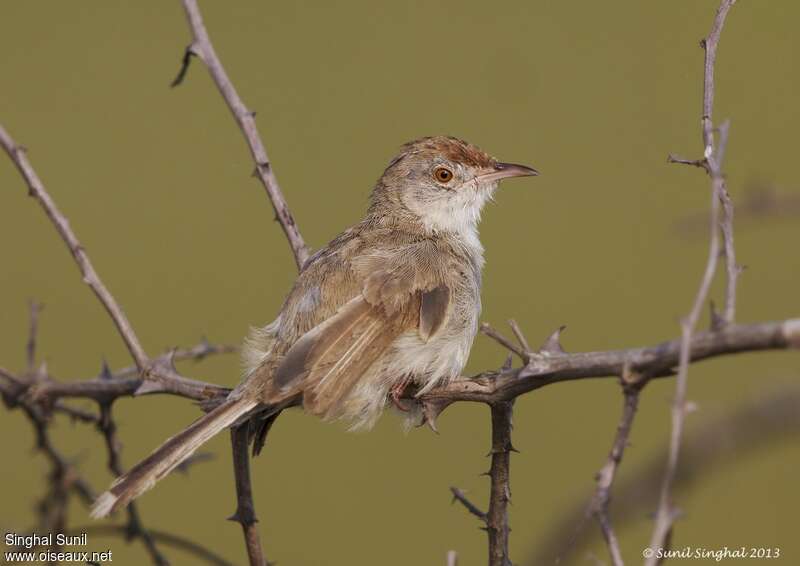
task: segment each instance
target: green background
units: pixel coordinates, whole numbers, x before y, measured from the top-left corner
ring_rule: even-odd
[[[401,142],[443,132],[468,139],[501,159],[534,165],[542,177],[505,183],[485,214],[481,232],[487,252],[483,317],[499,328],[514,316],[534,344],[565,323],[564,346],[571,351],[628,347],[675,337],[690,305],[705,261],[708,182],[700,170],[665,163],[668,152],[699,157],[702,54],[697,42],[710,28],[716,1],[523,2],[204,2],[201,7],[215,47],[245,102],[254,110],[276,173],[306,240],[316,249],[362,216],[371,186]],[[190,36],[179,2],[93,2],[4,2],[0,19],[0,121],[22,145],[84,244],[102,277],[128,314],[149,353],[197,342],[204,332],[213,342],[238,343],[251,325],[271,322],[295,274],[293,260],[253,170],[245,142],[203,67],[195,62],[183,87],[168,88]],[[474,518],[450,502],[448,485],[460,486],[481,506],[486,506],[489,433],[487,408],[463,404],[449,409],[439,421],[440,435],[418,429],[404,436],[397,418],[387,415],[370,434],[350,434],[295,411],[280,419],[253,470],[259,525],[268,557],[281,564],[444,564],[446,550],[457,549],[461,565],[485,564],[485,537]],[[716,118],[733,120],[726,164],[733,199],[740,204],[736,232],[739,261],[749,267],[741,279],[738,320],[768,320],[798,316],[800,177],[797,166],[800,3],[775,0],[737,3],[722,36],[718,65]],[[83,283],[68,252],[4,155],[0,164],[0,366],[23,370],[28,297],[44,301],[40,346],[52,373],[62,380],[96,375],[103,355],[115,368],[130,363],[108,317]],[[548,540],[566,509],[585,500],[610,446],[622,400],[613,379],[549,387],[520,399],[516,407],[512,483],[512,557],[523,564]],[[764,441],[768,450],[741,453],[677,494],[685,515],[676,529],[675,546],[780,546],[787,565],[800,563],[796,516],[800,454],[796,438]],[[200,540],[237,564],[246,560],[238,526],[224,520],[235,507],[228,442],[224,435],[207,445],[217,458],[164,482],[140,501],[145,524]],[[798,381],[798,354],[772,353],[733,357],[692,367],[689,394],[701,409],[689,419],[689,433],[746,402]],[[20,411],[0,411],[0,528],[28,529],[48,468]],[[192,404],[177,397],[149,396],[115,405],[128,467],[198,414]],[[620,479],[624,481],[664,452],[673,382],[666,379],[646,389]],[[63,421],[56,436],[98,490],[110,480],[99,435]],[[634,519],[619,528],[624,555],[634,564],[650,536],[652,503],[646,498]],[[197,377],[232,386],[240,375],[237,358],[230,356],[180,368]],[[142,564],[146,557],[139,544],[93,537],[90,550],[113,549],[117,564]],[[506,354],[486,338],[477,339],[467,370],[497,368]],[[607,557],[594,524],[588,524],[596,543],[571,557],[576,564]],[[764,210],[746,204],[759,187],[778,201]],[[74,505],[69,524],[87,524],[86,510]],[[174,564],[192,564],[184,554],[166,548]]]

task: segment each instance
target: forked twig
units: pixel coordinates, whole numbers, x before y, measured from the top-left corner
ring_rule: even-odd
[[[717,11],[709,36],[700,43],[705,50],[702,129],[704,146],[703,155],[711,180],[710,240],[706,268],[689,314],[681,323],[682,331],[678,373],[671,413],[672,426],[666,468],[661,488],[654,527],[649,546],[654,552],[645,561],[646,566],[654,566],[661,561],[659,550],[667,546],[677,512],[672,501],[672,487],[677,471],[686,413],[688,370],[691,359],[691,348],[692,336],[707,298],[716,271],[720,249],[720,203],[727,201],[723,222],[726,256],[728,263],[728,287],[724,318],[726,324],[732,324],[735,307],[736,278],[738,274],[733,244],[732,209],[726,190],[721,167],[727,142],[727,125],[720,131],[720,143],[715,146],[712,116],[714,97],[714,75],[716,55],[720,37],[727,15],[736,0],[722,0]]]

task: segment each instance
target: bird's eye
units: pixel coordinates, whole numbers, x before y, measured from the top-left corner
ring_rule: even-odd
[[[433,175],[437,181],[442,183],[446,183],[450,182],[453,178],[453,172],[449,169],[445,167],[439,167],[434,170]]]

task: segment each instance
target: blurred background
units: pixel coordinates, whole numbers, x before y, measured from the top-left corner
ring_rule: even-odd
[[[570,351],[632,347],[674,338],[695,293],[707,251],[706,215],[709,182],[700,170],[665,163],[668,152],[699,158],[702,54],[697,41],[709,31],[717,1],[579,3],[535,1],[201,3],[212,41],[242,97],[253,110],[282,188],[306,240],[316,249],[362,216],[372,185],[403,141],[440,132],[464,137],[504,160],[532,164],[542,177],[505,183],[481,224],[486,256],[483,319],[502,329],[513,316],[534,344],[565,323],[563,344]],[[245,142],[202,65],[194,63],[183,86],[169,89],[190,36],[179,2],[103,2],[7,3],[0,22],[0,121],[22,145],[151,354],[207,337],[217,343],[239,343],[249,327],[271,321],[296,274],[292,257],[253,168]],[[460,403],[441,416],[438,436],[425,428],[403,434],[398,418],[386,415],[371,434],[353,434],[293,411],[277,421],[264,454],[253,464],[255,498],[266,555],[282,565],[369,564],[444,564],[446,550],[458,550],[461,565],[485,564],[486,538],[474,517],[450,502],[449,485],[459,486],[481,507],[486,507],[489,436],[488,409]],[[723,32],[717,68],[715,120],[732,119],[725,167],[735,204],[738,260],[748,267],[740,282],[739,321],[783,319],[800,314],[800,175],[797,168],[800,3],[778,1],[737,3]],[[798,499],[798,354],[772,353],[733,356],[691,367],[689,393],[699,410],[688,419],[688,450],[677,499],[684,512],[673,539],[674,546],[778,546],[787,565],[800,561],[796,514]],[[45,302],[39,346],[52,374],[67,381],[95,376],[104,356],[114,368],[131,363],[107,315],[83,283],[66,249],[5,156],[0,161],[0,366],[23,370],[28,298]],[[610,445],[622,404],[619,387],[612,379],[567,383],[528,394],[516,404],[512,482],[512,557],[520,564],[550,563],[544,556],[578,525],[568,514],[585,505]],[[224,520],[235,508],[228,438],[223,434],[206,447],[216,458],[166,480],[140,501],[145,524],[202,541],[235,564],[246,562],[239,526]],[[612,507],[625,557],[636,563],[649,538],[656,494],[636,484],[664,462],[673,380],[661,380],[645,390]],[[0,410],[4,465],[0,466],[0,528],[21,531],[33,525],[35,501],[45,492],[47,463],[33,448],[32,429],[20,411]],[[167,396],[120,400],[115,407],[128,467],[199,414],[191,402]],[[99,492],[110,480],[100,435],[64,420],[55,437]],[[240,375],[236,355],[179,367],[194,377],[233,386]],[[563,561],[574,565],[608,559],[596,524],[588,522],[583,540]],[[91,549],[112,548],[116,564],[143,564],[148,559],[140,544],[94,536]],[[494,342],[478,337],[467,371],[497,368],[506,355]],[[88,524],[87,511],[75,503],[69,512],[72,527]],[[173,564],[194,564],[185,554],[165,548]],[[713,295],[722,302],[722,280]]]

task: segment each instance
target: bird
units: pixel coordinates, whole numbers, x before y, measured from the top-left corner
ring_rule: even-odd
[[[114,482],[94,503],[91,516],[99,519],[124,506],[149,489],[221,430],[249,422],[254,454],[259,452],[272,422],[285,408],[301,405],[305,412],[328,421],[343,421],[352,429],[371,429],[386,407],[395,406],[410,421],[420,418],[419,396],[461,375],[478,329],[484,259],[478,229],[481,212],[502,179],[539,175],[533,167],[499,161],[477,147],[453,136],[432,136],[406,143],[389,163],[373,189],[365,217],[306,260],[277,317],[268,325],[252,329],[243,347],[243,379],[224,401],[167,441]],[[408,407],[406,391],[411,386],[415,392]]]

